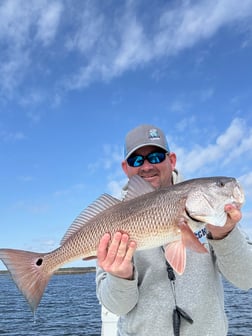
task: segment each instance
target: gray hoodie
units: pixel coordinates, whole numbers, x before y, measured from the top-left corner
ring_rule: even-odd
[[[223,276],[234,285],[239,288],[247,290],[252,287],[252,253],[251,244],[237,227],[223,240],[207,240],[204,229],[196,234],[209,250],[210,254],[201,254],[188,250],[186,269],[182,276],[176,274],[175,287],[175,297],[172,288],[172,283],[168,278],[165,257],[161,248],[157,248],[136,252],[134,256],[134,280],[121,279],[104,272],[101,268],[97,268],[97,295],[102,304],[111,312],[119,316],[117,331],[117,336],[144,336],[148,335],[163,336],[173,336],[172,314],[176,304],[189,314],[193,321],[192,325],[182,318],[181,321],[180,336],[227,336],[228,325],[224,309],[224,295],[221,276]],[[178,182],[178,177],[174,176],[174,183]]]

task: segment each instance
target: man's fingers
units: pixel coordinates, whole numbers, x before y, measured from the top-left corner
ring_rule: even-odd
[[[225,206],[225,210],[227,213],[232,222],[236,223],[241,220],[242,216],[241,212],[237,206],[233,204],[229,204]]]
[[[102,267],[108,267],[114,263],[118,258],[118,254],[124,256],[125,254],[125,248],[127,248],[127,243],[125,243],[125,239],[127,242],[127,235],[123,237],[123,242],[121,241],[122,239],[123,234],[120,232],[116,232],[111,241],[110,240],[110,234],[109,236],[109,240],[107,235],[104,235],[101,240],[99,245],[98,250],[97,256],[99,265]]]
[[[118,277],[127,279],[131,279],[133,275],[133,266],[132,261],[133,255],[136,249],[136,242],[129,240],[129,235],[126,233],[116,232],[112,238],[112,240],[110,234],[105,234],[101,239],[98,248],[97,252],[98,264],[105,271]]]
[[[137,247],[137,245],[135,241],[130,241],[132,242],[129,242],[127,251],[125,255],[124,261],[127,262],[133,261],[132,260],[133,256],[135,251]]]
[[[104,260],[105,260],[107,256],[108,248],[111,237],[109,233],[105,233],[107,234],[104,234],[99,243],[99,245],[97,251],[97,258],[100,265]]]
[[[117,253],[116,258],[118,259],[122,259],[124,258],[127,251],[128,246],[129,236],[125,233],[121,235],[121,239],[120,244],[119,244]]]
[[[111,243],[109,247],[107,255],[107,259],[108,263],[113,263],[117,255],[118,251],[121,241],[122,234],[120,232],[116,232],[113,238],[112,239]]]

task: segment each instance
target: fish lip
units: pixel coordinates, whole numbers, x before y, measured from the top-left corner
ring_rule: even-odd
[[[241,207],[242,205],[245,201],[245,197],[244,192],[239,183],[235,186],[235,187],[233,191],[233,195],[234,199],[235,199],[233,203],[236,204]]]
[[[239,210],[240,210],[243,204],[244,203],[234,201],[233,203],[232,201],[232,205],[234,206]]]
[[[195,222],[200,223],[204,223],[202,221],[198,219],[193,217],[189,212],[188,209],[185,209],[185,212],[189,219],[190,219]]]

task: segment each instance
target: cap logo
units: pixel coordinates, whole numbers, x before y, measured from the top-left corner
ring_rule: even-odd
[[[160,139],[160,137],[158,133],[158,130],[156,129],[150,129],[149,132],[149,139],[155,140],[156,139]]]

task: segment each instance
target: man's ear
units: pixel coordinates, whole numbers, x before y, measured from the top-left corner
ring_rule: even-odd
[[[123,160],[121,164],[122,168],[126,175],[128,175],[128,168],[126,160]]]

